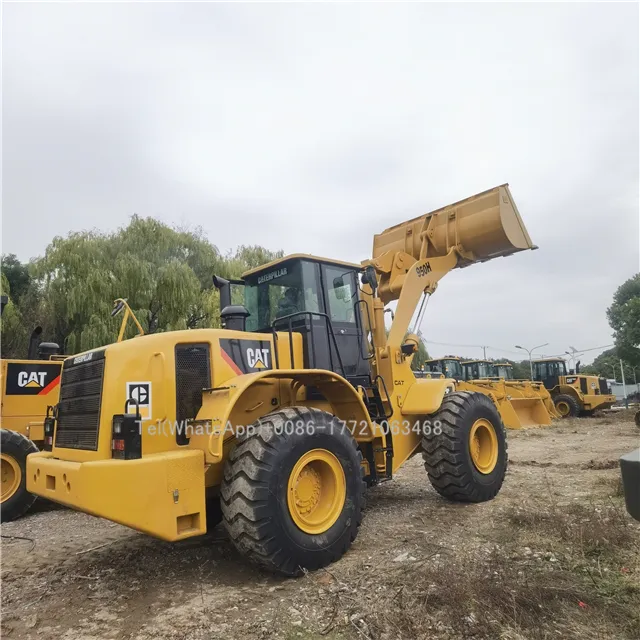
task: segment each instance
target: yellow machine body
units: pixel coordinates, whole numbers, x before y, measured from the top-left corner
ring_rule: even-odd
[[[580,413],[592,413],[597,410],[606,409],[614,405],[616,400],[615,395],[611,393],[606,380],[597,376],[567,372],[565,360],[561,358],[544,358],[533,361],[534,378],[543,383],[554,401],[560,414],[564,415],[563,409],[566,404],[562,397],[568,397],[573,398]]]
[[[0,427],[21,433],[39,446],[44,439],[43,426],[48,406],[54,406],[58,403],[62,362],[53,360],[2,359],[0,363],[1,404]]]
[[[360,265],[302,255],[288,256],[243,275],[243,280],[263,283],[281,278],[296,267],[320,264],[335,305],[342,299],[332,292],[346,289],[339,274],[327,283],[328,268],[344,272],[346,277],[368,276],[355,307],[348,296],[342,302],[362,315],[362,336],[357,339],[370,387],[339,369],[313,366],[315,355],[304,346],[309,337],[280,325],[269,332],[231,329],[232,317],[223,329],[202,329],[153,334],[114,344],[67,359],[63,368],[61,409],[65,409],[65,390],[82,368],[102,383],[95,386],[92,401],[99,405],[99,419],[85,430],[80,419],[63,429],[58,419],[52,449],[28,457],[27,479],[29,491],[80,510],[118,522],[166,540],[177,540],[206,532],[206,501],[220,490],[224,469],[240,433],[274,410],[289,407],[316,407],[344,421],[362,452],[365,476],[395,472],[421,448],[422,435],[411,427],[437,413],[446,395],[459,387],[454,378],[416,378],[410,366],[420,339],[408,329],[420,300],[433,293],[440,279],[452,269],[534,248],[506,184],[389,229],[374,237],[373,257]],[[140,455],[135,459],[115,459],[114,435],[133,405],[140,418]],[[309,482],[331,467],[331,456],[318,451]],[[397,300],[395,315],[387,336],[384,306]],[[337,352],[337,341],[349,338],[349,328],[337,330],[327,353]],[[194,363],[177,377],[177,361],[183,357]],[[195,386],[197,377],[204,375],[210,384]],[[185,406],[190,407],[192,418],[184,422]],[[349,295],[360,295],[357,283]]]

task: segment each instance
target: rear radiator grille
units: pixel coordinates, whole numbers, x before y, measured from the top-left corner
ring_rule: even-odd
[[[75,364],[73,359],[66,360],[62,372],[59,406],[58,410],[55,443],[56,447],[90,450],[97,450],[105,359],[105,351],[93,352],[91,361]]]

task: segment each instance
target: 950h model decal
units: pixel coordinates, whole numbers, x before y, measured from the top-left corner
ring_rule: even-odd
[[[7,395],[45,395],[55,388],[59,385],[62,363],[31,364],[10,362],[7,366],[6,383],[6,387],[5,391]]]
[[[272,359],[272,346],[269,341],[265,341],[246,339],[220,339],[220,351],[222,359],[232,368],[235,373],[239,375],[247,373],[251,373],[273,368]]]

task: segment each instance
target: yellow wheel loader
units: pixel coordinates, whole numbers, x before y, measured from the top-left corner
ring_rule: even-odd
[[[408,329],[417,307],[416,327],[420,325],[427,298],[450,270],[533,248],[506,184],[391,228],[374,237],[372,258],[357,264],[296,253],[245,273],[239,282],[213,277],[220,291],[222,329],[201,329],[153,334],[79,354],[64,361],[59,405],[44,427],[54,440],[49,450],[28,456],[28,489],[39,495],[169,541],[202,535],[221,517],[233,543],[244,555],[263,566],[290,576],[322,567],[342,557],[355,538],[363,515],[365,486],[389,480],[410,457],[422,451],[429,481],[440,495],[454,501],[481,502],[494,498],[502,486],[507,466],[506,434],[495,404],[483,393],[460,392],[454,379],[416,378],[410,366],[420,338]],[[232,305],[231,287],[244,287],[244,305]],[[398,302],[387,336],[385,304]]]
[[[0,478],[1,482],[0,505],[0,522],[6,522],[17,519],[26,513],[36,500],[36,496],[26,490],[26,459],[28,455],[43,449],[45,442],[44,423],[50,409],[59,403],[60,381],[64,356],[59,355],[60,349],[56,343],[38,342],[43,329],[37,327],[31,335],[28,359],[1,359],[0,364],[1,407],[0,422]],[[132,318],[140,334],[144,333],[140,324],[125,300],[119,299],[114,302],[113,316],[125,309],[118,340],[122,341],[128,318]],[[8,298],[3,295],[2,309]],[[47,439],[52,443],[50,434]]]
[[[430,371],[438,372],[457,380],[457,389],[467,391],[483,393],[489,396],[496,405],[506,427],[510,429],[520,429],[535,426],[550,426],[553,417],[558,417],[549,393],[541,383],[522,380],[506,379],[498,376],[495,364],[487,360],[464,361],[454,356],[427,361],[426,366]]]
[[[579,365],[576,373],[571,372],[567,373],[565,359],[555,357],[540,359],[533,361],[533,380],[540,381],[549,392],[559,415],[563,418],[591,415],[597,410],[610,408],[616,401],[615,395],[612,394],[606,379],[595,376],[579,374]]]
[[[0,522],[7,522],[22,516],[32,505],[37,497],[28,492],[26,486],[26,460],[28,455],[42,448],[44,441],[44,421],[49,407],[57,404],[62,363],[57,344],[43,342],[38,344],[43,329],[37,327],[31,334],[28,357],[24,359],[0,359],[0,379],[1,399],[0,422]],[[2,311],[8,300],[6,296],[2,296]]]

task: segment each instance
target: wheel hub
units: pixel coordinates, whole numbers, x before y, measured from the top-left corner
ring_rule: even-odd
[[[560,401],[557,405],[557,409],[558,411],[563,417],[568,415],[570,413],[570,409],[569,404],[563,401]]]
[[[14,495],[20,485],[22,474],[19,464],[14,458],[6,454],[2,453],[0,456],[0,474],[1,486],[0,490],[1,494],[0,501],[4,502]]]
[[[343,509],[346,498],[346,483],[344,471],[340,462],[334,454],[324,449],[314,449],[304,454],[294,466],[289,478],[287,490],[287,502],[290,515],[297,527],[306,533],[317,535],[326,531],[335,523]]]
[[[301,472],[294,490],[296,506],[302,514],[308,514],[312,512],[319,502],[321,491],[321,478],[319,473],[308,464]]]
[[[489,420],[483,419],[478,419],[471,427],[469,438],[469,450],[474,465],[479,472],[483,474],[490,474],[495,469],[498,458],[498,441],[495,429],[493,425]]]

